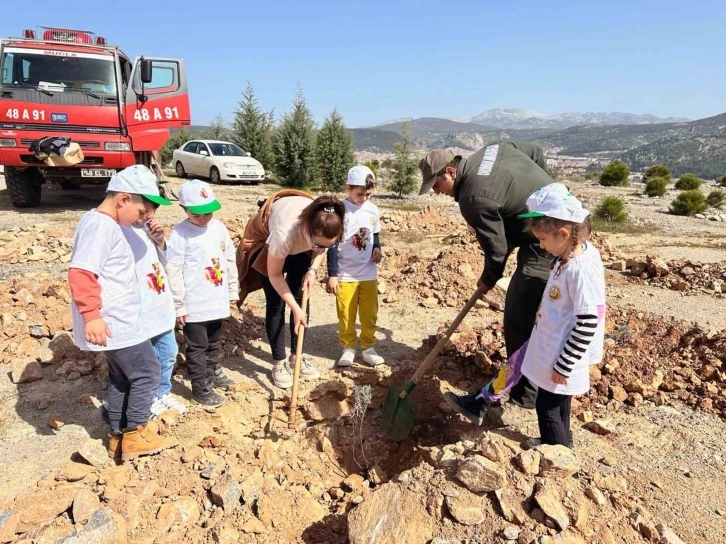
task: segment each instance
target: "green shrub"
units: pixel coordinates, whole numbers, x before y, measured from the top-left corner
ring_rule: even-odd
[[[618,197],[605,197],[595,211],[595,218],[611,223],[624,223],[628,217],[628,212],[624,201]]]
[[[672,201],[670,211],[673,214],[677,215],[692,216],[703,212],[708,208],[704,195],[698,190],[688,190],[680,193],[675,200]]]
[[[726,175],[724,175],[716,179],[716,183],[720,186],[722,187],[726,187]]]
[[[680,177],[680,178],[674,187],[678,190],[685,191],[690,191],[698,189],[701,185],[703,180],[699,179],[695,175],[691,173],[687,173]]]
[[[605,186],[628,186],[628,178],[630,174],[630,169],[625,163],[619,160],[615,160],[606,166],[600,177],[600,185]]]
[[[721,190],[713,190],[707,195],[706,200],[707,204],[712,207],[717,207],[723,204],[726,194]]]
[[[666,193],[668,186],[668,180],[663,177],[651,177],[646,184],[645,190],[645,194],[650,197],[662,196]]]
[[[670,169],[666,166],[662,164],[657,164],[647,168],[645,172],[643,177],[643,181],[646,182],[653,178],[664,178],[668,183],[672,178],[672,174]]]
[[[602,172],[596,171],[592,171],[590,172],[586,172],[583,178],[587,181],[591,181],[600,177],[601,173]]]

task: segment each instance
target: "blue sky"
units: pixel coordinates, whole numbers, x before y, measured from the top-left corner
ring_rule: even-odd
[[[181,57],[186,61],[194,124],[208,124],[219,112],[228,122],[249,79],[263,108],[281,113],[288,110],[299,81],[317,122],[336,106],[351,128],[409,116],[468,117],[493,107],[521,107],[549,114],[567,111],[617,111],[697,118],[726,112],[726,58],[723,31],[726,26],[726,3],[722,1],[622,1],[573,3],[569,1],[499,3],[450,1],[324,2],[153,0],[149,2],[98,3],[85,0],[63,3],[47,0],[5,0],[0,25],[1,36],[18,36],[22,29],[38,25],[88,29],[121,44],[129,55]]]

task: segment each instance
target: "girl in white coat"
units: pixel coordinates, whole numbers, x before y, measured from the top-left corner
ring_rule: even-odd
[[[536,406],[541,439],[533,438],[527,441],[527,446],[532,447],[541,444],[572,446],[570,427],[570,413],[572,396],[587,393],[590,387],[589,366],[601,362],[604,338],[605,294],[604,270],[599,252],[589,241],[591,230],[590,214],[563,184],[554,183],[539,190],[526,200],[530,212],[519,216],[529,219],[529,227],[545,249],[555,257],[522,366],[522,373],[538,387]]]

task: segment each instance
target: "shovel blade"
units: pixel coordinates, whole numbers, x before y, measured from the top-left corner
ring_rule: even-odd
[[[403,400],[400,397],[401,390],[394,383],[390,387],[389,392],[383,404],[382,412],[382,423],[385,431],[389,439],[395,441],[402,441],[408,436],[417,416],[418,410],[418,406],[410,399],[410,391],[413,387],[412,383],[410,387],[405,387],[409,393]]]

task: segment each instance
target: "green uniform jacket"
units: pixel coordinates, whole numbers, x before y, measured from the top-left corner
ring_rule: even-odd
[[[503,275],[508,256],[515,247],[519,247],[518,264],[525,275],[547,280],[552,256],[539,247],[537,239],[529,232],[523,232],[527,224],[518,215],[527,212],[526,199],[538,189],[555,181],[546,169],[544,153],[539,146],[526,142],[506,142],[485,147],[461,162],[457,171],[454,189],[454,195],[464,218],[475,231],[477,239],[485,255],[485,264],[481,279],[488,286],[493,286]]]

